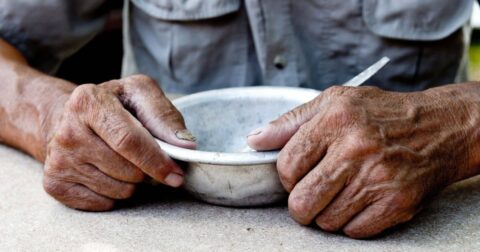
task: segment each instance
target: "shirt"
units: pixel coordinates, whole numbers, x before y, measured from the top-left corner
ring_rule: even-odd
[[[322,90],[332,85],[343,83],[383,56],[388,56],[392,61],[368,82],[388,90],[407,91],[422,90],[433,86],[465,80],[466,76],[466,50],[469,39],[468,23],[474,0],[402,0],[345,0],[341,1],[315,0],[125,0],[124,17],[124,38],[125,52],[123,66],[123,75],[142,73],[153,77],[166,92],[189,93],[222,87],[264,85],[309,87]],[[55,65],[86,42],[99,30],[104,19],[99,10],[104,0],[22,0],[16,1],[0,0],[0,35],[22,50],[33,66],[48,72],[53,71]],[[54,19],[44,19],[50,13],[58,13]]]
[[[105,10],[102,10],[102,5],[107,0],[0,0],[0,37],[19,49],[28,60],[32,66],[44,72],[51,74],[55,72],[63,60],[73,54],[94,37],[97,33],[101,31],[106,20]]]

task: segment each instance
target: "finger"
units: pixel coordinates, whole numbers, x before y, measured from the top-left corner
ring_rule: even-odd
[[[343,232],[350,237],[355,238],[367,238],[381,233],[385,230],[398,224],[406,222],[412,219],[415,212],[407,210],[400,211],[394,208],[389,200],[382,200],[372,204],[352,220],[343,228]]]
[[[85,164],[75,168],[81,173],[74,178],[70,178],[76,182],[85,186],[94,192],[106,197],[113,199],[126,199],[130,198],[133,194],[135,189],[135,185],[130,183],[121,182],[110,177],[101,172],[98,168],[88,164]]]
[[[96,167],[102,172],[111,177],[117,180],[132,183],[138,183],[144,181],[145,174],[138,168],[133,164],[120,155],[114,151],[104,142],[100,139],[95,136],[95,141],[94,145],[97,148],[86,148],[85,152],[88,159],[89,163]]]
[[[312,168],[316,166],[326,153],[328,147],[333,140],[327,134],[327,130],[321,126],[322,114],[317,114],[314,118],[300,128],[280,152],[277,162],[277,168],[281,182],[286,190],[290,192],[298,181],[300,181]]]
[[[61,181],[54,179],[45,176],[43,184],[46,192],[48,193],[57,200],[61,202],[65,205],[71,208],[88,211],[106,211],[112,209],[114,205],[114,201],[106,197],[100,195],[92,191],[86,187],[82,185],[74,183]]]
[[[61,131],[57,132],[56,136],[54,140],[57,146],[67,147],[65,148],[55,148],[56,152],[63,153],[60,159],[70,159],[71,163],[70,165],[61,164],[62,167],[74,167],[79,163],[90,163],[98,168],[104,173],[113,178],[126,182],[137,183],[143,181],[145,175],[140,169],[114,151],[88,127],[74,127],[62,125]],[[75,114],[69,114],[66,120],[68,125],[81,125],[82,123]],[[75,157],[76,161],[72,161],[72,157]]]
[[[106,95],[96,100],[104,102],[96,105],[93,109],[98,113],[84,113],[91,116],[86,119],[89,126],[109,147],[147,174],[156,180],[167,185],[174,187],[179,187],[183,182],[183,173],[179,166],[164,153],[151,135],[142,125],[139,121],[134,118],[123,106],[118,99],[110,95]]]
[[[293,218],[300,223],[305,225],[310,224],[315,217],[327,206],[344,187],[352,172],[351,166],[353,165],[348,162],[339,162],[338,156],[333,153],[327,153],[325,158],[309,173],[294,187],[289,197],[289,210]]]
[[[300,127],[303,124],[310,120],[320,109],[321,94],[317,98],[294,109],[286,113],[277,119],[273,121],[264,127],[255,130],[250,133],[247,138],[247,142],[250,147],[256,150],[273,150],[282,148],[297,131]]]
[[[195,138],[186,128],[184,120],[180,113],[166,96],[153,79],[146,76],[138,75],[125,78],[119,81],[123,87],[120,95],[122,103],[130,110],[135,113],[137,118],[154,136],[167,142],[185,148],[196,148]]]
[[[316,217],[316,222],[319,227],[326,231],[334,232],[339,230],[343,227],[356,215],[367,207],[371,203],[368,192],[359,182],[354,182],[346,188]]]

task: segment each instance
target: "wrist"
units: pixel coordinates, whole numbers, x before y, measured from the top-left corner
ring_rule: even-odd
[[[54,136],[57,128],[62,121],[63,113],[65,105],[68,100],[70,96],[72,91],[63,90],[65,91],[57,91],[59,94],[47,103],[45,104],[43,112],[41,119],[40,129],[39,131],[42,142],[44,152],[39,155],[38,159],[43,161],[45,159],[47,147],[51,140]]]
[[[46,153],[46,145],[54,130],[56,124],[60,118],[63,106],[75,86],[71,83],[46,75],[31,68],[25,59],[17,49],[0,39],[0,78],[2,81],[2,89],[0,93],[0,142],[4,143],[25,151],[39,160],[43,161]]]
[[[47,146],[53,137],[58,126],[62,119],[64,107],[76,85],[63,80],[47,76],[41,76],[38,80],[38,85],[43,87],[45,91],[50,93],[42,99],[38,99],[34,101],[39,111],[38,140],[40,146],[33,147],[32,150],[33,151],[32,156],[41,161],[44,161],[46,157]]]
[[[425,91],[429,96],[433,97],[440,102],[447,102],[448,106],[440,112],[451,114],[450,119],[456,121],[457,128],[459,132],[452,131],[453,134],[457,134],[464,141],[460,144],[460,148],[464,149],[464,157],[460,158],[455,174],[452,180],[452,183],[472,177],[480,174],[480,82],[472,82],[468,83],[456,84],[430,89]]]
[[[35,70],[22,63],[13,62],[9,64],[4,64],[0,71],[0,77],[4,82],[2,92],[0,92],[0,138],[1,142],[24,151],[39,160],[44,161],[46,154],[46,147],[49,140],[54,131],[55,126],[60,119],[64,104],[75,87],[75,85],[65,81],[46,75]]]

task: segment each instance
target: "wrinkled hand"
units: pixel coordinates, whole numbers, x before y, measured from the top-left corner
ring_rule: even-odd
[[[44,188],[53,197],[71,208],[94,211],[110,210],[113,206],[114,201],[131,197],[135,188],[135,183],[143,182],[145,173],[158,181],[176,188],[183,183],[183,173],[176,163],[163,153],[151,135],[173,144],[187,148],[195,148],[194,138],[186,130],[183,118],[158,87],[153,80],[145,76],[133,76],[124,79],[107,82],[99,85],[81,85],[74,89],[63,108],[61,119],[56,123],[47,147],[44,176]]]
[[[468,92],[458,91],[463,89],[453,86],[414,93],[400,93],[388,92],[372,87],[353,88],[343,87],[333,87],[325,91],[314,100],[289,112],[265,127],[254,132],[248,138],[249,145],[256,150],[276,149],[284,146],[279,155],[277,166],[282,184],[290,194],[288,203],[290,214],[300,223],[306,225],[314,222],[325,231],[342,231],[350,237],[363,238],[378,234],[388,228],[411,219],[420,210],[427,199],[449,184],[477,173],[469,169],[478,162],[478,154],[473,157],[473,150],[477,151],[480,112],[478,100],[469,104]]]

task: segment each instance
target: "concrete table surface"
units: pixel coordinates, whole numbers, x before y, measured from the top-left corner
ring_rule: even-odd
[[[181,191],[149,186],[144,186],[139,189],[134,199],[124,203],[115,211],[103,213],[91,213],[78,211],[66,208],[48,196],[42,189],[42,165],[29,157],[13,149],[0,145],[0,251],[417,251],[474,251],[480,249],[480,178],[475,178],[459,183],[448,188],[411,222],[373,240],[352,240],[341,235],[325,233],[315,228],[300,226],[291,219],[284,205],[266,208],[246,209],[237,209],[214,206],[198,202]]]

